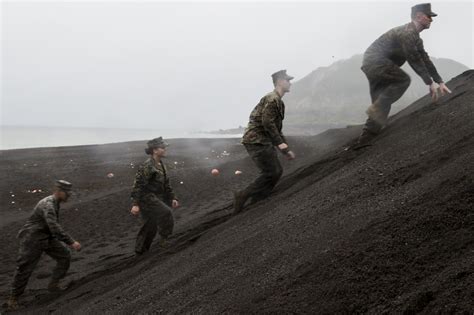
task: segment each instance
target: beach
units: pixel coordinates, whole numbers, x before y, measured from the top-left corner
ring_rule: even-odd
[[[1,151],[2,157],[0,167],[3,177],[1,184],[0,232],[3,251],[0,274],[1,297],[6,297],[9,284],[13,275],[18,246],[17,233],[38,201],[49,195],[55,179],[64,179],[73,183],[73,197],[61,207],[60,218],[65,229],[84,246],[82,252],[74,252],[72,266],[66,281],[72,283],[91,274],[104,271],[118,263],[133,259],[134,241],[141,223],[140,218],[132,216],[129,212],[131,206],[130,193],[137,167],[148,158],[144,152],[146,140],[140,141],[98,145],[10,150]],[[174,211],[175,234],[179,235],[216,215],[231,214],[232,191],[242,188],[257,176],[257,170],[249,158],[239,138],[221,138],[217,139],[171,139],[165,163],[169,169],[172,185],[182,206]],[[54,262],[45,255],[30,280],[25,300],[36,299],[36,295],[46,295],[45,288]],[[291,139],[299,159],[291,162],[281,159],[287,173],[300,166],[305,159],[313,155],[319,148],[311,146],[311,137]],[[211,171],[214,167],[220,170],[219,176],[212,176]],[[242,175],[235,175],[236,170],[242,171]]]

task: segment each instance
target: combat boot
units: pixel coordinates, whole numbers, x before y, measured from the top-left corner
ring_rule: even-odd
[[[162,248],[166,248],[168,246],[169,242],[167,237],[161,237],[160,241],[159,242],[159,246]]]
[[[376,122],[380,125],[383,126],[387,124],[387,116],[381,109],[381,107],[378,101],[377,101],[370,105],[366,111],[367,116]]]
[[[18,302],[18,298],[16,296],[12,295],[11,294],[6,303],[6,307],[8,311],[14,311],[18,309],[19,307]]]
[[[360,135],[356,142],[353,146],[352,149],[356,150],[360,149],[364,147],[371,146],[371,140],[375,138],[377,135],[377,134],[372,132],[367,129],[364,129],[362,133]]]
[[[64,290],[59,284],[59,280],[53,280],[47,285],[49,286],[47,288],[49,292],[60,292]]]
[[[241,192],[234,192],[234,200],[233,204],[234,210],[233,215],[240,213],[243,209],[246,202],[248,198],[248,194],[244,191],[239,191]]]
[[[358,144],[365,144],[369,142],[377,136],[377,134],[372,132],[367,129],[364,129],[362,133],[360,135],[357,141]]]

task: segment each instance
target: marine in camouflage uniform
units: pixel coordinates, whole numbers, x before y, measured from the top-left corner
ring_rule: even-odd
[[[282,175],[283,169],[278,158],[276,146],[288,143],[287,142],[282,132],[283,122],[285,114],[285,105],[282,99],[283,94],[289,91],[290,80],[294,78],[286,74],[286,70],[282,70],[273,74],[272,78],[275,86],[275,90],[265,95],[251,112],[248,125],[243,136],[242,142],[253,161],[259,169],[260,173],[256,180],[243,190],[238,192],[234,193],[234,214],[241,211],[246,201],[251,198],[253,202],[266,198],[270,194]],[[287,146],[285,149],[281,150],[284,154],[295,157]],[[277,85],[279,81],[283,84],[288,84],[283,89]]]
[[[424,13],[428,29],[432,17],[437,15],[431,11],[431,4],[422,4],[412,7],[412,22],[392,29],[381,36],[367,49],[364,55],[362,69],[368,79],[372,104],[367,111],[368,117],[362,134],[358,142],[364,142],[378,134],[386,123],[392,104],[402,96],[409,86],[410,78],[400,67],[407,61],[414,70],[428,86],[434,81],[442,85],[443,81],[425,50],[419,34],[420,30],[415,20],[418,12]]]
[[[14,309],[17,305],[17,299],[24,291],[32,273],[44,252],[55,260],[57,264],[53,271],[48,289],[52,290],[59,289],[58,284],[60,279],[64,277],[69,269],[71,257],[70,250],[63,244],[72,245],[76,242],[61,226],[59,220],[60,202],[65,200],[59,200],[56,194],[47,197],[38,202],[26,223],[20,230],[17,236],[20,241],[20,246],[17,261],[17,267],[13,279],[10,299],[8,303],[9,308]],[[55,185],[57,190],[65,192],[68,197],[72,187],[69,182],[58,180]]]
[[[133,205],[138,206],[144,223],[139,232],[136,240],[135,251],[138,256],[148,251],[159,229],[159,233],[163,242],[172,234],[174,225],[174,220],[171,207],[173,200],[178,201],[170,184],[167,168],[161,159],[157,162],[153,157],[153,148],[165,148],[167,145],[161,137],[149,141],[146,153],[152,155],[139,168],[136,174],[131,196]]]

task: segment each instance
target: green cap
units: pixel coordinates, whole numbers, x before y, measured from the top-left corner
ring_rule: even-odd
[[[145,148],[145,153],[148,154],[152,154],[154,148],[165,148],[170,145],[164,141],[162,137],[158,137],[148,141],[147,144],[147,148]]]
[[[164,141],[162,137],[157,137],[159,138],[155,138],[147,142],[148,148],[153,148],[166,147],[170,145]]]
[[[70,182],[63,180],[57,180],[55,183],[55,187],[62,191],[66,192],[70,192],[72,189],[72,184]]]
[[[412,7],[411,10],[412,17],[413,15],[414,17],[417,12],[421,12],[427,15],[427,16],[436,17],[437,15],[436,13],[432,12],[430,3],[421,3],[423,4],[418,4]]]
[[[276,72],[271,75],[273,80],[273,82],[276,82],[278,79],[291,80],[295,78],[291,76],[286,73],[286,70],[281,70]]]

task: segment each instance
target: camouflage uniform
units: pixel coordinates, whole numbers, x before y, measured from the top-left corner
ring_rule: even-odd
[[[24,291],[28,281],[43,252],[56,260],[57,264],[52,274],[52,283],[58,281],[64,277],[69,269],[71,256],[69,249],[63,243],[70,245],[75,242],[63,229],[59,223],[59,214],[60,206],[58,201],[52,195],[43,199],[37,204],[28,220],[18,234],[20,241],[20,245],[19,254],[17,260],[17,266],[12,285],[11,296],[20,296]]]
[[[285,105],[278,93],[273,91],[262,98],[250,115],[248,126],[245,131],[242,142],[253,161],[260,170],[260,176],[243,191],[254,200],[262,199],[268,196],[282,175],[283,169],[279,161],[275,146],[287,142],[282,132],[282,124],[285,113]]]
[[[410,78],[400,67],[407,61],[414,70],[423,80],[428,85],[432,84],[432,79],[439,84],[443,82],[434,65],[431,61],[423,46],[423,42],[418,33],[413,22],[391,29],[376,40],[365,52],[361,69],[366,75],[368,79],[370,88],[370,93],[373,105],[368,110],[369,117],[364,129],[374,134],[378,134],[385,123],[391,108],[391,105],[401,97],[407,89],[410,83]]]
[[[138,234],[135,248],[135,252],[139,254],[148,251],[151,245],[159,227],[159,233],[162,238],[166,238],[173,232],[174,222],[172,211],[170,207],[172,201],[177,199],[170,184],[165,165],[161,160],[158,165],[153,158],[149,158],[137,171],[132,192],[132,198],[133,204],[139,206],[141,215],[144,221],[144,223]]]

